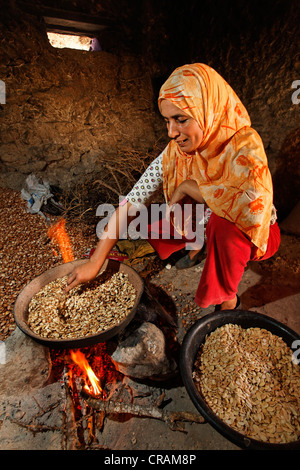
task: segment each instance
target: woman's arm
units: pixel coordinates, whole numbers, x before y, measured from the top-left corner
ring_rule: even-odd
[[[75,268],[69,275],[67,281],[67,286],[65,290],[67,292],[78,285],[94,279],[100,270],[110,251],[118,241],[121,235],[127,228],[130,222],[135,217],[129,216],[129,212],[131,205],[128,201],[126,204],[117,208],[111,217],[102,235],[92,256],[87,262],[80,266]]]
[[[185,180],[177,187],[172,196],[169,202],[169,206],[171,206],[175,204],[181,200],[186,196],[190,197],[194,200],[199,203],[204,203],[204,200],[201,193],[198,185],[196,181],[194,180]]]
[[[136,183],[128,195],[127,193],[126,199],[134,206],[138,208],[142,204],[147,204],[147,202],[157,190],[162,183],[163,179],[163,170],[162,165],[163,153],[161,153],[147,168],[140,178]]]
[[[185,180],[176,188],[169,202],[166,212],[166,217],[168,221],[170,217],[170,211],[171,213],[175,204],[180,202],[184,197],[188,196],[198,203],[203,204],[205,203],[196,180]]]
[[[139,208],[140,205],[145,203],[162,182],[162,152],[148,167],[129,194],[125,198],[124,202],[116,209],[108,223],[105,230],[98,243],[95,251],[89,260],[82,265],[76,268],[69,274],[67,282],[66,292],[79,284],[86,282],[95,278],[111,250],[128,227],[129,223],[136,217],[128,215],[131,207],[134,209],[131,213],[135,213],[134,208]]]

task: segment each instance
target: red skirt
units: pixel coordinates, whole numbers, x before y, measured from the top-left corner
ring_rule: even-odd
[[[279,227],[277,223],[270,226],[270,234],[266,252],[263,257],[258,259],[256,254],[257,249],[253,243],[248,239],[246,235],[231,222],[218,216],[213,213],[210,217],[209,221],[206,227],[207,249],[207,256],[204,267],[196,293],[195,300],[196,304],[203,308],[213,305],[220,304],[225,301],[233,299],[237,293],[239,284],[247,264],[250,261],[259,261],[267,259],[274,255],[279,247],[281,239]],[[191,240],[169,238],[171,239],[163,239],[163,233],[169,233],[170,227],[167,221],[164,219],[148,227],[148,240],[160,257],[162,259],[166,259],[175,252],[185,248],[187,243],[191,243]],[[158,239],[158,232],[160,235]]]

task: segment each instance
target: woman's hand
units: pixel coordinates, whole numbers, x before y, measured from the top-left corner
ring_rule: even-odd
[[[90,260],[85,263],[75,268],[69,275],[67,279],[67,286],[65,289],[66,294],[70,290],[78,285],[89,281],[95,278],[100,270],[99,265]]]
[[[119,239],[120,234],[124,233],[125,229],[128,225],[129,221],[135,217],[129,216],[129,211],[132,205],[128,202],[126,204],[117,208],[111,217],[98,243],[95,251],[89,260],[85,263],[77,267],[69,274],[65,291],[68,292],[79,284],[87,282],[94,279],[96,277],[104,263],[110,251]]]
[[[185,180],[176,188],[167,206],[166,211],[166,219],[170,221],[170,213],[174,210],[174,206],[187,196],[191,197],[194,201],[201,203],[205,203],[197,183],[193,180]]]
[[[186,182],[183,182],[176,188],[170,200],[168,205],[166,207],[166,220],[169,221],[170,219],[171,214],[174,210],[175,209],[175,205],[181,201],[186,195],[185,191],[184,190],[184,183]]]

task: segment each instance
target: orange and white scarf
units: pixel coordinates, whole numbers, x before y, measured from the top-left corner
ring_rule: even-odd
[[[161,88],[158,101],[159,105],[164,98],[171,101],[174,105],[197,121],[204,134],[201,146],[192,154],[185,154],[174,140],[170,141],[163,154],[163,176],[165,200],[169,201],[174,191],[186,179],[195,180],[207,205],[215,214],[232,222],[247,235],[254,245],[258,247],[257,256],[261,256],[265,253],[268,240],[273,198],[273,190],[272,181],[264,148],[261,138],[251,126],[250,118],[244,106],[228,83],[212,68],[203,64],[190,64],[176,69]]]

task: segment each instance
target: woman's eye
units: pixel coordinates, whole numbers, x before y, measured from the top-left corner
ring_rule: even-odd
[[[185,123],[188,119],[189,118],[178,118],[174,120],[177,122],[175,123],[181,124]],[[165,118],[164,120],[167,126],[168,124],[169,126],[170,122],[169,120]]]

